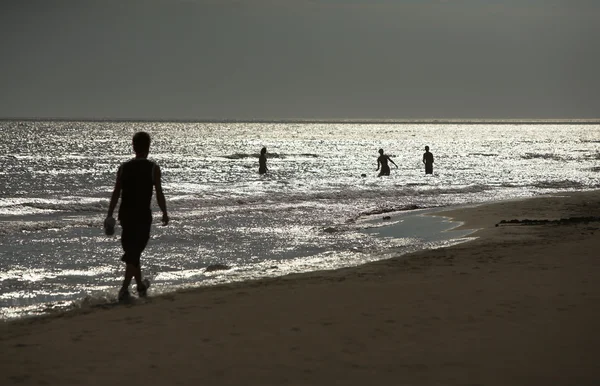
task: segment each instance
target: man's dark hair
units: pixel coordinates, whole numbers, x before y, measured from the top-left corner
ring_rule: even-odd
[[[149,151],[150,145],[151,139],[150,141],[150,136],[148,133],[144,132],[138,132],[134,134],[132,142],[133,142],[133,147],[136,154],[138,153],[147,154]]]

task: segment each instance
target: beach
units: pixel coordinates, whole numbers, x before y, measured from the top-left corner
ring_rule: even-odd
[[[106,305],[35,318],[0,323],[0,384],[103,385],[147,384],[264,385],[596,385],[600,383],[600,338],[596,332],[600,321],[600,287],[596,284],[600,274],[600,190],[505,201],[441,213],[463,223],[462,228],[478,229],[474,241],[339,270],[314,272],[175,292],[138,301],[131,305]],[[516,219],[523,222],[500,223]]]

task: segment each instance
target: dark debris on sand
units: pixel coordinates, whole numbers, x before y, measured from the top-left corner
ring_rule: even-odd
[[[502,220],[496,224],[496,227],[503,225],[563,225],[578,224],[582,223],[586,224],[592,222],[600,222],[600,217],[592,216],[588,216],[586,217],[572,217],[555,220],[526,219],[520,220],[516,219],[510,220]]]

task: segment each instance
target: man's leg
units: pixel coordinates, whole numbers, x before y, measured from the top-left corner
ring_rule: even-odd
[[[122,239],[122,243],[125,253],[122,259],[126,264],[125,276],[121,291],[127,291],[132,279],[135,278],[137,286],[138,294],[144,296],[147,286],[142,280],[140,259],[149,239],[150,231],[150,222],[146,223],[134,223],[127,227],[123,227]]]
[[[136,282],[139,276],[139,256],[140,254],[137,240],[140,238],[137,236],[138,231],[135,226],[129,223],[124,224],[122,223],[123,230],[122,231],[121,241],[124,252],[124,254],[121,260],[126,263],[124,278],[121,289],[119,292],[119,300],[126,298],[129,294],[129,288],[132,278],[136,276]]]
[[[146,297],[147,293],[147,290],[150,284],[150,282],[146,279],[142,279],[141,270],[140,266],[138,264],[137,268],[137,272],[135,275],[137,287],[136,287],[138,294],[138,296],[142,297]]]
[[[134,273],[133,275],[135,278],[137,286],[143,285],[142,283],[141,270],[141,266],[139,263],[138,265],[134,267]]]
[[[136,272],[139,272],[139,266],[137,267],[132,264],[127,263],[129,264],[126,264],[125,275],[123,283],[123,288],[128,288],[130,284],[133,277],[136,276],[136,281],[137,283],[137,279]]]
[[[123,287],[128,288],[131,283],[132,278],[135,278],[137,286],[138,285],[142,284],[141,269],[139,261],[139,256],[137,259],[131,258],[131,254],[127,255],[123,258],[127,260],[126,261],[125,278],[124,276]]]

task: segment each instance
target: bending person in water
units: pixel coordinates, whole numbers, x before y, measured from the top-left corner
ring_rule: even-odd
[[[387,155],[385,155],[383,149],[379,149],[380,156],[378,157],[377,162],[378,163],[376,171],[378,171],[381,166],[381,170],[378,176],[386,176],[390,175],[390,168],[388,164],[388,161],[392,163],[397,169],[398,167],[391,158]]]
[[[423,162],[425,165],[425,174],[433,174],[433,167],[434,159],[433,155],[429,150],[429,146],[425,146],[425,152],[423,155]]]
[[[267,161],[266,154],[267,150],[265,146],[261,149],[261,153],[259,157],[259,174],[265,174],[268,170],[266,163]]]

